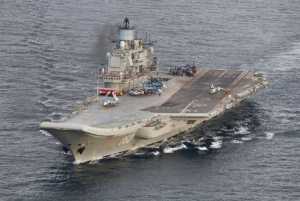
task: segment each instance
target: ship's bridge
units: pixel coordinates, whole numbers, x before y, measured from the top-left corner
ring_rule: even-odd
[[[144,41],[138,38],[134,27],[130,25],[129,19],[126,17],[123,21],[119,27],[119,33],[117,42],[115,48],[112,49],[112,52],[107,53],[107,57],[108,61],[107,66],[102,76],[105,87],[112,87],[124,91],[128,90],[132,84],[128,84],[130,79],[131,81],[136,83],[135,79],[139,78],[140,76],[149,74],[157,69],[157,62],[154,56],[154,50],[152,46],[148,45],[144,45]]]

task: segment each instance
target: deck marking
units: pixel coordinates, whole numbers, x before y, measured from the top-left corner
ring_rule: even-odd
[[[233,88],[236,84],[246,76],[248,75],[249,71],[244,71],[230,84],[229,88]]]
[[[181,112],[181,113],[185,113],[188,108],[194,103],[194,100],[192,100]]]

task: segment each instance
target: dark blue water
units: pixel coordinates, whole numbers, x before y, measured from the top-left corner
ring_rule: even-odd
[[[300,105],[300,2],[296,0],[263,0],[233,1],[211,0],[192,1],[174,0],[151,1],[139,0],[118,1],[112,0],[59,1],[53,0],[25,1],[1,0],[0,5],[0,187],[0,200],[67,200],[197,200],[206,201],[221,200],[279,200],[300,200]],[[112,25],[119,23],[124,16],[128,16],[141,32],[150,32],[152,39],[157,40],[156,52],[159,57],[162,68],[167,65],[190,63],[195,60],[197,65],[207,67],[256,69],[265,73],[270,82],[269,88],[243,103],[237,108],[199,128],[194,132],[175,140],[181,150],[161,152],[158,156],[146,157],[132,157],[85,165],[73,165],[71,156],[63,153],[61,146],[53,137],[45,135],[39,131],[39,122],[46,119],[59,119],[72,111],[73,105],[94,93],[96,68],[103,62],[103,53],[112,34]],[[213,140],[213,146],[207,144],[208,151],[197,150],[190,146],[181,146],[187,142],[191,145],[204,134]]]

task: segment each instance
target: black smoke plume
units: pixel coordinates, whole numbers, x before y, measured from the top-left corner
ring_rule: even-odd
[[[106,53],[112,50],[110,49],[114,46],[118,36],[118,24],[105,24],[98,29],[97,40],[94,47],[93,56],[95,56],[97,63],[101,64],[105,64],[106,62]]]

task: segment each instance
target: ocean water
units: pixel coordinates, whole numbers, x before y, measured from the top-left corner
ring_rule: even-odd
[[[300,2],[296,0],[256,0],[240,1],[205,0],[197,1],[169,0],[153,1],[139,0],[109,1],[83,0],[73,1],[69,0],[61,1],[1,0],[0,5],[0,185],[0,200],[6,201],[23,200],[59,200],[64,201],[87,200],[148,200],[196,200],[207,201],[224,200],[291,201],[300,200],[300,88]],[[211,68],[226,68],[255,69],[265,74],[270,83],[269,87],[243,103],[238,107],[200,127],[196,131],[176,138],[159,150],[146,150],[131,157],[82,165],[73,165],[71,156],[63,152],[60,144],[51,136],[39,131],[39,122],[44,120],[59,119],[71,112],[74,105],[94,93],[96,68],[104,62],[105,53],[114,34],[113,26],[119,23],[124,16],[128,16],[133,24],[137,26],[141,35],[146,32],[151,33],[151,38],[156,41],[156,51],[162,68],[176,64],[195,63],[200,66]]]

